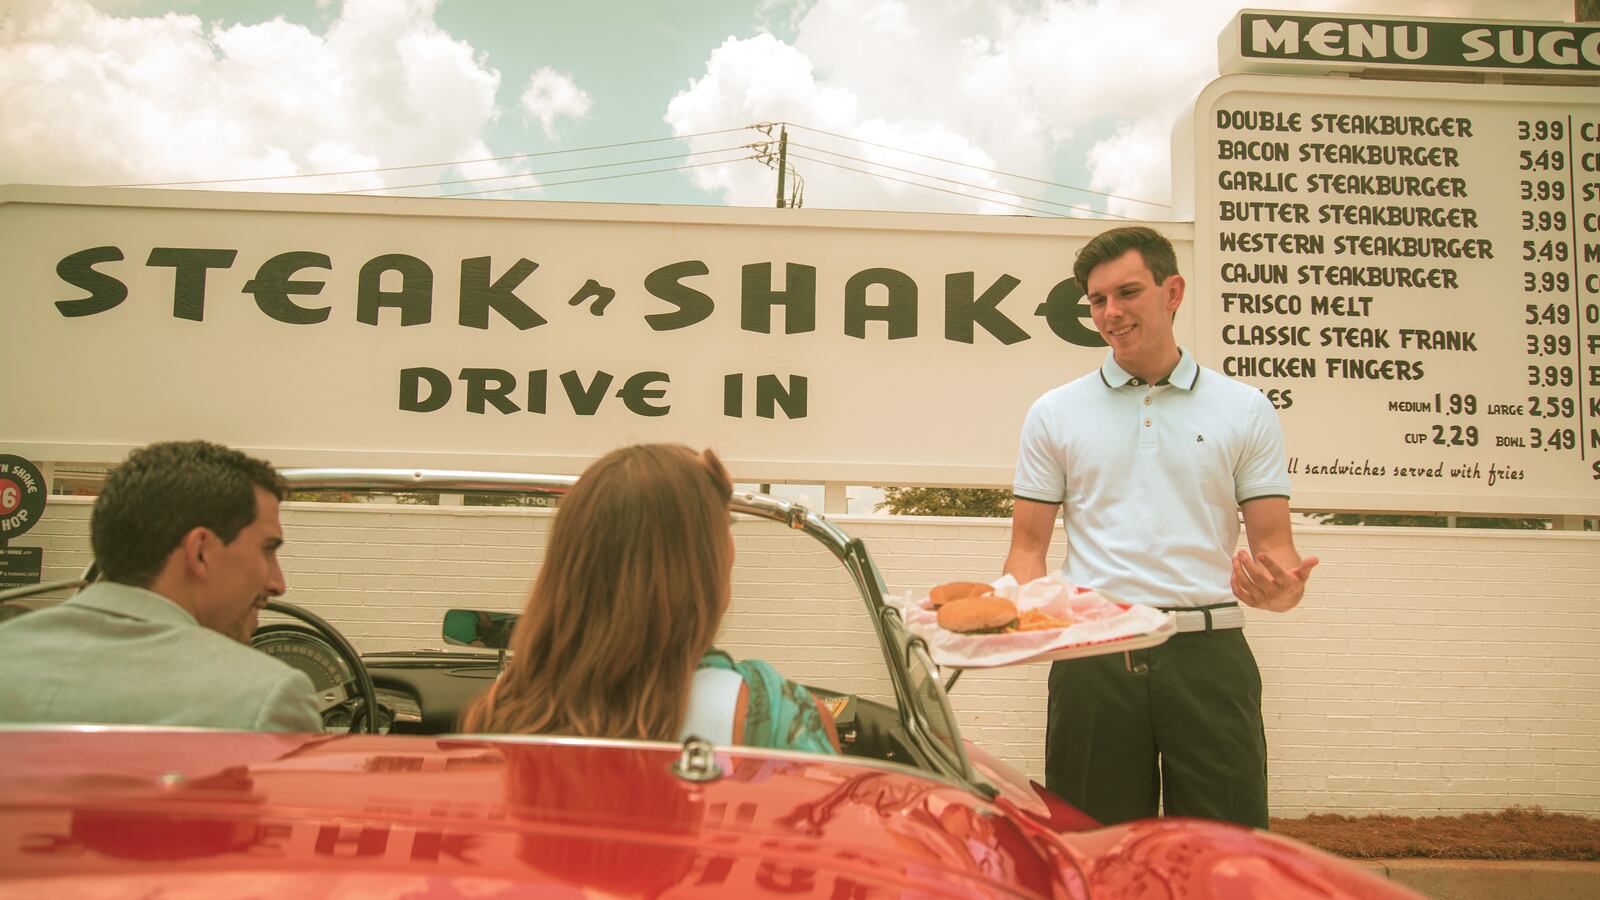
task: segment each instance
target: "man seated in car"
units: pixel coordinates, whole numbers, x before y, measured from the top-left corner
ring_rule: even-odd
[[[109,475],[91,514],[91,540],[102,578],[62,604],[0,623],[0,722],[170,725],[268,731],[321,731],[312,684],[306,675],[248,646],[262,607],[287,587],[275,553],[283,541],[278,508],[287,486],[269,464],[218,444],[192,441],[154,444],[135,451]]]

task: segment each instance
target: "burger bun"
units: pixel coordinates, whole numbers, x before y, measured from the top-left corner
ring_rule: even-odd
[[[932,608],[937,609],[949,602],[961,598],[994,593],[994,588],[988,583],[969,581],[954,581],[937,585],[930,591],[929,598]]]
[[[966,597],[950,601],[939,607],[937,617],[938,625],[948,631],[971,634],[995,632],[1016,624],[1018,613],[1016,606],[1010,600],[991,594]]]

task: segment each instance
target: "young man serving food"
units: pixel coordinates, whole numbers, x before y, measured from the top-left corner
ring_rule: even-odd
[[[1003,570],[1023,583],[1046,574],[1046,553],[1059,515],[1068,539],[1063,572],[1070,581],[1127,601],[1177,611],[1179,633],[1153,649],[1054,662],[1050,673],[1046,751],[1046,786],[1090,815],[1108,824],[1168,813],[1267,827],[1266,758],[1259,671],[1242,631],[1245,619],[1239,604],[1279,612],[1299,604],[1316,558],[1298,556],[1290,528],[1285,450],[1275,411],[1259,390],[1197,365],[1174,338],[1173,320],[1185,296],[1171,242],[1150,228],[1126,226],[1091,239],[1075,259],[1074,274],[1086,291],[1093,321],[1111,349],[1100,369],[1048,392],[1034,403],[1023,426],[1014,485],[1015,503],[1011,547]],[[1235,553],[1241,512],[1250,549]]]

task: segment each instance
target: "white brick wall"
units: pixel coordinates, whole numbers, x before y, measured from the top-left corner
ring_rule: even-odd
[[[1312,526],[1297,530],[1300,550],[1323,558],[1304,605],[1285,615],[1250,613],[1248,632],[1263,669],[1274,814],[1293,816],[1314,812],[1453,813],[1537,804],[1551,810],[1600,815],[1600,534]],[[292,593],[341,628],[363,651],[438,645],[439,618],[445,608],[519,609],[552,521],[549,511],[440,507],[286,504],[284,562]],[[881,698],[889,691],[880,654],[845,570],[812,540],[764,522],[739,522],[734,605],[719,643],[737,655],[764,657],[793,677]],[[996,575],[1010,535],[1007,520],[836,517],[847,533],[864,538],[892,590],[921,590],[945,580]],[[966,735],[1036,779],[1041,777],[1045,665],[963,674],[952,696]],[[53,497],[44,520],[20,542],[46,547],[46,579],[73,577],[87,562],[87,500]]]

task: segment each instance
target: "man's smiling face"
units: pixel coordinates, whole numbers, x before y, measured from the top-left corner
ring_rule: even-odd
[[[1092,318],[1099,332],[1111,347],[1119,365],[1131,372],[1141,371],[1175,353],[1176,345],[1173,333],[1173,316],[1182,301],[1184,283],[1181,276],[1174,274],[1159,286],[1143,257],[1137,250],[1130,250],[1121,256],[1097,266],[1089,273],[1086,291]]]
[[[287,587],[276,556],[283,539],[276,498],[264,489],[255,486],[256,519],[224,545],[219,538],[209,543],[206,550],[207,579],[195,613],[199,624],[247,644],[258,623],[259,613],[270,598],[281,595]]]

